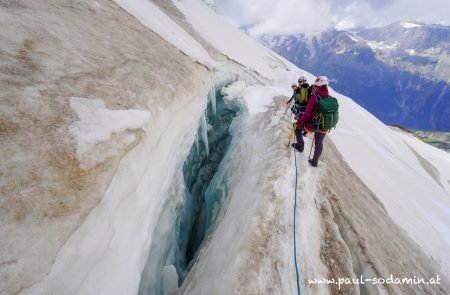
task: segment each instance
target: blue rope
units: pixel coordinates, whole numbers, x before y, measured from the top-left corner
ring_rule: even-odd
[[[295,190],[294,211],[294,225],[293,229],[294,247],[294,257],[296,274],[297,294],[300,295],[301,293],[300,286],[300,282],[298,266],[296,252],[297,254],[296,237],[296,217],[297,197],[297,183],[298,177],[296,157],[296,149],[294,148],[295,169],[295,174],[296,178],[295,179]],[[294,143],[296,143],[296,138],[294,134]]]

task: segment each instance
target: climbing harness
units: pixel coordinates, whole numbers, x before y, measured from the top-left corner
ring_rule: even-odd
[[[294,224],[293,228],[294,248],[294,258],[296,274],[297,295],[301,295],[300,284],[300,279],[297,260],[297,254],[296,256],[297,251],[296,238],[296,218],[297,198],[297,189],[298,177],[296,156],[296,152],[294,149],[295,174],[295,189],[294,198],[295,196],[294,203]],[[294,137],[294,143],[296,143],[296,139]]]

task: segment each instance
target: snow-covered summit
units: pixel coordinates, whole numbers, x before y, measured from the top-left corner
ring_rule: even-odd
[[[400,22],[400,25],[407,29],[415,28],[417,27],[421,27],[421,25],[419,24],[414,23],[410,22]]]
[[[293,122],[283,116],[292,81],[305,74],[310,82],[314,77],[230,26],[201,1],[66,1],[51,3],[41,0],[29,2],[7,2],[1,6],[0,32],[1,42],[1,146],[2,166],[0,216],[0,294],[235,294],[294,294],[296,286],[292,247],[293,197],[296,188],[298,197],[297,226],[298,257],[302,292],[327,294],[337,292],[337,285],[309,284],[309,280],[325,278],[387,277],[440,276],[441,285],[413,285],[339,286],[346,293],[365,291],[382,293],[445,292],[449,290],[449,262],[450,157],[404,134],[390,129],[349,98],[332,91],[339,101],[341,118],[337,129],[328,136],[322,163],[318,169],[308,167],[305,154],[295,153],[285,145]],[[196,169],[208,161],[213,163],[195,175]],[[199,202],[192,195],[201,190]],[[296,165],[299,177],[295,187]]]

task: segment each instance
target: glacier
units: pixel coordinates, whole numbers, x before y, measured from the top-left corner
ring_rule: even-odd
[[[298,258],[302,294],[352,294],[449,293],[450,262],[447,254],[450,248],[450,156],[397,129],[389,128],[349,98],[332,91],[339,101],[341,117],[338,127],[326,138],[323,159],[318,169],[307,166],[307,154],[297,154],[298,188],[295,184],[294,151],[285,147],[292,121],[283,115],[291,84],[300,74],[312,81],[315,77],[257,43],[216,15],[209,5],[197,0],[151,1],[88,1],[51,3],[39,0],[31,2],[7,2],[1,6],[2,64],[1,73],[2,155],[0,248],[0,294],[296,294],[294,255]],[[440,285],[352,285],[312,284],[313,278],[353,278],[360,277],[441,277]],[[295,188],[297,193],[297,253],[293,253],[293,209]],[[308,136],[305,147],[313,144]]]

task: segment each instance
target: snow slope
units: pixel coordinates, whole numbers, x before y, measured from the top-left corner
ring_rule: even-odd
[[[207,6],[200,1],[192,0],[175,0],[174,3],[183,13],[186,19],[201,36],[218,50],[230,58],[236,61],[248,69],[254,71],[263,77],[271,79],[278,79],[277,71],[282,70],[292,70],[296,68],[293,64],[278,55],[258,44],[258,42],[250,38],[242,32],[238,31]]]
[[[450,203],[448,188],[444,188],[426,168],[420,158],[423,150],[416,150],[417,145],[407,145],[397,133],[391,130],[372,115],[347,98],[337,95],[340,100],[343,115],[338,128],[330,136],[343,158],[375,195],[379,198],[394,220],[407,231],[409,235],[433,257],[437,260],[448,277],[450,269],[450,261],[445,255],[449,247],[450,228],[446,225],[450,224],[450,216],[447,209]],[[443,175],[448,175],[448,155],[440,165]],[[433,148],[433,153],[442,155],[440,150]]]
[[[201,63],[210,67],[214,65],[215,63],[203,47],[191,36],[186,32],[171,19],[167,16],[154,4],[145,0],[132,0],[128,1],[124,0],[116,0],[115,2],[121,7],[134,16],[144,25],[158,34],[164,39],[193,59]]]
[[[384,125],[350,99],[338,94],[341,116],[338,128],[330,134],[320,169],[308,167],[305,154],[295,154],[284,146],[292,123],[282,117],[290,83],[303,73],[311,82],[314,76],[301,70],[233,28],[200,1],[177,0],[173,2],[182,14],[169,4],[164,8],[172,11],[171,17],[185,18],[191,27],[169,17],[158,2],[116,0],[70,3],[39,1],[23,4],[2,4],[1,49],[3,60],[0,84],[6,91],[2,93],[2,143],[1,147],[2,165],[2,187],[0,239],[0,294],[136,294],[149,251],[154,239],[159,217],[172,200],[166,199],[180,183],[181,169],[194,139],[211,84],[234,77],[235,83],[222,90],[229,102],[241,104],[243,110],[240,125],[232,127],[235,135],[226,163],[220,166],[230,175],[224,179],[228,194],[213,231],[207,238],[186,280],[177,291],[181,294],[292,294],[296,293],[292,243],[295,158],[299,171],[297,241],[302,290],[309,294],[337,293],[336,286],[307,284],[310,278],[356,277],[359,272],[369,276],[442,275],[442,286],[373,286],[371,291],[380,293],[449,292],[449,216],[450,206],[448,157]],[[211,51],[196,40],[200,37],[227,58],[213,61]],[[359,286],[347,285],[344,293],[359,293]],[[54,155],[56,159],[42,162],[43,155]],[[188,32],[193,29],[199,34],[193,39]],[[60,214],[48,215],[55,206]],[[49,117],[57,129],[45,122]],[[42,123],[36,113],[45,117]]]
[[[449,183],[450,176],[449,163],[450,159],[449,154],[443,151],[423,142],[411,134],[405,133],[397,129],[397,132],[401,137],[406,144],[411,147],[411,149],[415,151],[416,155],[424,168],[435,180],[438,184],[444,188],[450,194],[450,181]]]

